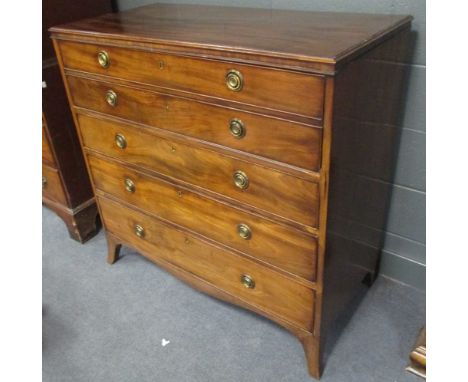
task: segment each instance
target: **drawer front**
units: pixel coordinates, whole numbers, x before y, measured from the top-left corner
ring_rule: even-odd
[[[53,200],[65,205],[67,204],[67,202],[62,185],[58,171],[54,168],[50,167],[46,165],[42,165],[42,185],[43,197]]]
[[[47,163],[54,166],[55,162],[54,157],[51,150],[44,127],[42,127],[42,160]]]
[[[182,231],[165,224],[156,219],[122,206],[105,198],[98,198],[106,229],[150,258],[163,260],[181,268],[201,278],[225,291],[257,306],[264,310],[272,312],[306,329],[311,330],[313,324],[314,292],[310,289],[294,282],[280,274],[255,262],[234,253],[226,251],[209,244]],[[240,281],[243,275],[251,276],[255,284],[253,288],[248,288]],[[140,228],[138,231],[141,237],[137,236],[137,224]]]
[[[109,114],[148,125],[169,130],[268,158],[316,171],[320,166],[322,134],[322,129],[289,122],[223,107],[210,105],[178,97],[121,86],[111,85],[104,82],[87,80],[82,78],[69,76],[68,81],[73,95],[74,105]],[[113,107],[106,102],[106,95],[109,90],[114,91],[117,96],[117,104]]]
[[[209,190],[278,215],[313,227],[317,227],[318,205],[318,184],[228,156],[223,155],[206,149],[196,148],[184,144],[159,137],[149,132],[147,128],[136,127],[79,115],[78,119],[85,146],[102,153],[183,181]],[[118,147],[115,140],[118,135],[125,140],[125,148]],[[235,186],[234,177],[238,183],[245,179],[246,189]]]
[[[317,246],[316,238],[297,231],[204,197],[160,179],[146,175],[109,161],[92,156],[88,156],[92,177],[96,188],[149,212],[188,228],[205,236],[244,252],[270,264],[312,281],[315,281]]]
[[[114,47],[106,47],[61,41],[60,46],[64,67],[77,70],[105,75],[148,84],[211,96],[235,102],[243,103],[292,113],[322,119],[323,109],[324,77],[225,62],[190,58]],[[230,90],[227,85],[226,76],[231,69],[237,71],[242,79],[242,88],[237,91]],[[99,64],[98,53],[105,51],[108,56],[108,66],[104,67]],[[234,73],[232,77],[235,81],[238,74]]]

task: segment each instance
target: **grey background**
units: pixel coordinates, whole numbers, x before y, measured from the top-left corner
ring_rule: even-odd
[[[426,197],[425,174],[426,159],[425,142],[425,121],[426,31],[426,6],[424,0],[305,0],[194,0],[164,0],[159,2],[172,3],[226,5],[266,8],[346,12],[394,14],[409,14],[414,17],[413,29],[416,33],[416,42],[413,57],[408,63],[410,71],[404,118],[401,126],[393,126],[397,129],[401,129],[401,140],[394,182],[388,186],[393,187],[392,199],[390,207],[381,268],[381,272],[389,277],[425,290],[425,201]],[[139,6],[158,2],[153,0],[116,0],[120,11]],[[361,226],[353,228],[362,231],[362,241],[371,244],[376,234],[374,227]],[[374,182],[383,182],[376,179],[369,179]]]

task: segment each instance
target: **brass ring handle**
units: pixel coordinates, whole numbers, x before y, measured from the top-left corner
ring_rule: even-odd
[[[249,226],[243,223],[241,223],[237,225],[237,230],[238,234],[242,239],[246,240],[250,240],[252,236],[252,232]]]
[[[134,183],[131,179],[127,178],[124,181],[125,188],[128,192],[133,193],[135,192],[136,188]]]
[[[110,59],[108,53],[105,51],[100,51],[97,56],[98,60],[98,62],[102,68],[108,68],[110,64]]]
[[[42,189],[46,188],[47,184],[47,178],[43,176],[42,177]]]
[[[249,180],[247,176],[243,171],[238,170],[236,171],[235,171],[233,175],[233,179],[235,186],[241,189],[247,189],[249,185]]]
[[[237,92],[242,90],[244,81],[243,79],[243,75],[238,71],[234,69],[230,69],[227,73],[225,78],[226,84],[228,88],[229,89]]]
[[[116,134],[115,137],[115,142],[117,146],[121,149],[125,149],[127,146],[127,144],[125,136],[121,134]]]
[[[246,129],[244,123],[240,120],[235,118],[230,121],[229,125],[229,129],[231,133],[235,138],[240,139],[244,137],[246,133]]]
[[[250,276],[245,274],[243,274],[240,279],[241,283],[247,288],[250,289],[254,289],[255,287],[255,283],[254,279]]]
[[[115,107],[117,103],[117,94],[112,90],[108,90],[106,94],[106,101],[110,106]]]
[[[139,237],[142,238],[145,236],[145,231],[143,227],[141,225],[137,224],[134,227],[135,234]]]

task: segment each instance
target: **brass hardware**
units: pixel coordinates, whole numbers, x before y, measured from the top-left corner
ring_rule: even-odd
[[[187,238],[185,238],[184,242],[186,243],[184,244],[188,244],[186,245],[190,244],[190,240]]]
[[[108,90],[106,94],[106,101],[110,106],[115,107],[117,103],[117,94],[112,90]]]
[[[161,70],[164,69],[165,64],[164,61],[159,61],[159,67]]]
[[[47,184],[47,178],[43,176],[42,179],[42,189],[46,188]]]
[[[248,275],[244,274],[243,274],[240,279],[241,283],[247,288],[250,289],[254,289],[255,287],[255,282],[253,278]]]
[[[234,91],[241,91],[243,87],[243,76],[239,71],[232,69],[227,72],[227,73],[225,78],[227,87],[231,90]]]
[[[145,232],[144,228],[140,225],[136,224],[134,227],[135,231],[135,233],[138,237],[143,238],[145,236]]]
[[[241,120],[237,119],[232,119],[229,124],[229,128],[231,133],[235,138],[240,139],[245,136],[246,132],[246,129],[244,124]]]
[[[237,225],[237,230],[238,234],[241,238],[246,240],[250,240],[252,236],[252,232],[249,226],[243,223]]]
[[[136,188],[134,183],[131,179],[127,178],[124,180],[124,184],[127,191],[131,193],[134,193]]]
[[[246,174],[242,171],[237,170],[237,171],[234,172],[233,177],[234,184],[239,188],[242,189],[247,189],[249,185],[249,180]]]
[[[183,192],[180,190],[177,191],[178,197],[182,197],[183,196]]]
[[[171,152],[173,152],[173,154],[176,150],[177,149],[173,146],[171,146]]]
[[[110,59],[108,53],[105,51],[100,51],[98,54],[98,61],[101,67],[106,68],[108,68],[110,64]]]
[[[117,146],[121,149],[125,149],[127,145],[126,138],[121,134],[116,134],[115,137],[115,142]]]

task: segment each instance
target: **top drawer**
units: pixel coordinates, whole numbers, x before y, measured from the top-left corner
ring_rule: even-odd
[[[279,70],[263,68],[249,65],[183,57],[115,47],[94,45],[61,41],[60,46],[64,67],[77,70],[116,77],[128,80],[220,98],[233,102],[243,103],[305,116],[321,120],[323,111],[324,77]]]

